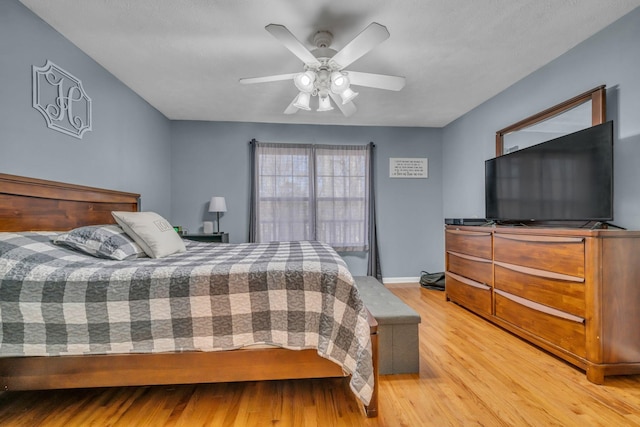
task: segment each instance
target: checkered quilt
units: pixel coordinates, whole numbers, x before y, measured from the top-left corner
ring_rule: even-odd
[[[351,376],[351,388],[365,404],[370,400],[373,384],[371,345],[366,311],[345,263],[331,247],[318,242],[281,242],[258,244],[218,244],[187,242],[187,252],[158,259],[143,258],[121,261],[99,259],[50,243],[55,233],[0,233],[0,357],[229,350],[262,343],[293,349],[316,348],[318,354],[339,364]]]

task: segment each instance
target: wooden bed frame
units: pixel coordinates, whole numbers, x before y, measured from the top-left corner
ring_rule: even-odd
[[[337,377],[343,377],[344,373],[338,365],[318,355],[315,350],[296,351],[279,348],[257,348],[220,352],[196,352],[38,357],[20,357],[0,358],[0,385],[3,390],[24,390],[203,383]],[[111,210],[138,211],[139,194],[135,194],[4,174],[0,174],[0,231],[64,231],[84,225],[114,223]],[[364,407],[367,417],[377,417],[378,391],[378,355],[377,322],[369,315],[375,377],[374,391],[370,404]]]

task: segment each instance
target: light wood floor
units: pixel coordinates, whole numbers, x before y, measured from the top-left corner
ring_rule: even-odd
[[[454,304],[445,302],[443,292],[425,290],[414,287],[393,287],[394,292],[420,313],[420,375],[382,376],[380,380],[380,416],[376,419],[366,419],[344,380],[307,380],[220,384],[5,393],[0,396],[0,426],[270,426],[507,426],[640,426],[640,376],[608,377],[603,387],[587,382],[584,373],[479,318]]]

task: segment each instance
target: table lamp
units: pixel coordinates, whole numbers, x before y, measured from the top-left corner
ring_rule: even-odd
[[[216,212],[217,217],[216,226],[217,229],[216,234],[220,234],[219,227],[219,218],[220,212],[225,212],[227,211],[225,199],[224,197],[217,197],[215,196],[211,198],[209,206],[209,212]]]

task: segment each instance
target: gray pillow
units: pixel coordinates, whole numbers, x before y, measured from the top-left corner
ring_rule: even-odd
[[[185,252],[186,248],[182,239],[166,219],[154,212],[129,212],[113,211],[112,215],[116,221],[131,238],[142,247],[146,254],[153,258],[161,258],[176,253]]]
[[[120,226],[116,225],[98,225],[94,226],[86,226],[77,228],[66,233],[61,234],[53,238],[53,243],[66,246],[96,257],[117,260],[123,260],[146,256],[144,250],[132,239],[128,236]]]

